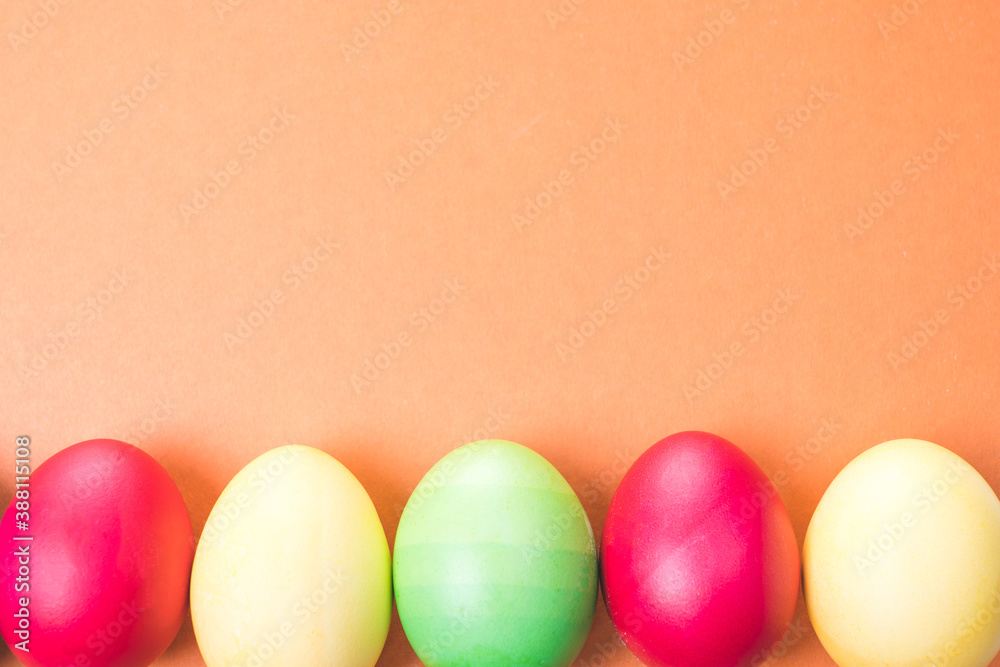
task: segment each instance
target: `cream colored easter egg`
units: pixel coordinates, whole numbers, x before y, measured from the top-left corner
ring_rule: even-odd
[[[391,607],[391,570],[387,540],[374,505],[361,484],[342,464],[323,452],[303,446],[286,446],[271,451],[250,462],[226,487],[209,516],[195,555],[191,583],[191,609],[197,642],[208,667],[318,666],[373,667],[387,638]]]
[[[840,667],[985,667],[1000,648],[1000,501],[985,480],[968,464],[952,452],[929,442],[913,439],[888,441],[859,455],[834,480],[821,499],[808,528],[803,553],[805,595],[812,624],[824,647]]]

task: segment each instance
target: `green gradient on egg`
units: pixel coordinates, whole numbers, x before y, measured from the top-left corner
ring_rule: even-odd
[[[405,633],[420,659],[429,667],[478,667],[526,665],[568,666],[584,644],[594,618],[597,592],[597,557],[593,533],[581,503],[567,482],[551,464],[532,450],[511,442],[489,439],[460,447],[441,459],[422,479],[404,509],[395,538],[393,578],[396,604]]]

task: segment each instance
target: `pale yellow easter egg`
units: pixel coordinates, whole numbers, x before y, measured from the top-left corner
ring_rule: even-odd
[[[391,574],[388,542],[374,505],[362,485],[342,464],[323,452],[304,446],[286,446],[271,451],[250,462],[226,487],[209,516],[196,551],[191,581],[191,609],[197,642],[208,667],[318,666],[373,667],[387,638],[391,608]]]
[[[926,441],[908,439],[886,442],[859,455],[835,478],[823,496],[808,527],[803,551],[804,587],[810,620],[824,647],[840,667],[985,667],[1000,649],[1000,500],[979,473],[954,453]]]

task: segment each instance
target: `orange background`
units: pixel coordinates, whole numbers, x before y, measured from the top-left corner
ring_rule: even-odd
[[[1000,490],[997,334],[999,283],[988,263],[1000,250],[997,191],[1000,6],[987,2],[768,3],[750,0],[697,3],[613,3],[594,0],[492,3],[410,2],[102,2],[6,0],[0,9],[0,308],[3,498],[12,496],[14,437],[32,436],[34,465],[75,442],[96,437],[127,439],[155,456],[177,480],[198,532],[229,478],[260,453],[291,441],[318,447],[343,461],[370,491],[392,543],[402,505],[425,471],[446,452],[474,437],[499,437],[527,444],[547,457],[578,491],[597,532],[624,465],[661,437],[687,428],[714,431],[740,445],[777,480],[801,543],[813,509],[835,473],[864,449],[897,436],[926,438],[956,451]],[[578,665],[634,665],[601,607]],[[830,665],[799,604],[805,632],[779,664]],[[202,665],[189,621],[157,665]],[[380,666],[418,665],[395,618]],[[434,149],[399,183],[385,175],[430,137]],[[649,275],[640,270],[653,248],[670,257]],[[718,186],[741,167],[752,174],[724,195]],[[767,311],[781,289],[792,296],[784,313]],[[460,286],[450,304],[435,302],[450,281]],[[618,285],[625,275],[648,279],[630,291]],[[386,366],[361,386],[367,361]],[[523,225],[528,198],[545,205]],[[856,228],[859,206],[880,214]]]

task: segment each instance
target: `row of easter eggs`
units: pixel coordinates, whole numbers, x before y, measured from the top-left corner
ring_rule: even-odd
[[[897,440],[869,449],[846,467],[828,488],[810,523],[801,560],[786,508],[765,473],[740,449],[711,433],[689,432],[669,436],[646,451],[627,472],[611,502],[603,532],[600,565],[592,529],[578,497],[557,470],[534,451],[507,441],[479,441],[451,451],[430,470],[411,495],[399,523],[392,557],[375,507],[357,479],[333,457],[314,449],[295,445],[272,450],[245,466],[224,490],[196,543],[182,496],[165,470],[143,451],[119,441],[93,439],[52,455],[16,494],[1,523],[0,630],[17,658],[31,667],[143,667],[166,650],[181,626],[189,599],[198,644],[208,667],[374,666],[387,638],[393,597],[406,635],[420,659],[430,667],[538,665],[565,667],[577,657],[591,628],[600,582],[608,612],[623,642],[647,665],[680,667],[758,665],[790,628],[803,569],[808,614],[823,645],[841,667],[878,665],[984,667],[1000,648],[1000,502],[984,479],[957,455],[925,441]]]

